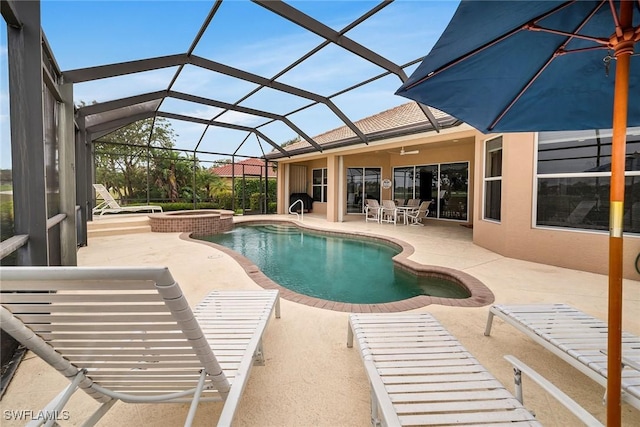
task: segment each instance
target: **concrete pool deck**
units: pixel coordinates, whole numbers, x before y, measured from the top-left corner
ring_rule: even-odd
[[[346,347],[348,313],[322,309],[282,299],[282,319],[271,319],[264,338],[266,365],[253,368],[234,425],[240,426],[369,426],[369,386],[358,351]],[[496,303],[563,302],[606,321],[607,280],[605,276],[506,258],[474,245],[471,240],[472,231],[455,223],[428,221],[425,227],[367,223],[361,217],[349,216],[344,223],[330,223],[314,215],[304,215],[304,224],[333,230],[376,234],[406,241],[415,248],[410,260],[420,263],[458,269],[479,279],[494,293]],[[179,233],[148,233],[90,238],[89,246],[79,249],[79,265],[107,266],[130,265],[167,265],[193,306],[212,289],[259,289],[248,274],[228,255],[212,247],[182,240]],[[495,321],[491,338],[483,335],[489,307],[456,307],[433,304],[416,310],[430,312],[494,375],[513,392],[512,369],[502,356],[513,354],[559,386],[582,406],[604,423],[606,407],[602,404],[603,388],[500,320]],[[3,426],[21,425],[25,423],[7,419],[5,411],[39,410],[69,382],[33,354],[28,353],[17,372],[0,404]],[[129,404],[118,402],[99,424],[105,426],[182,425],[188,410],[187,404]],[[577,419],[537,386],[525,379],[525,406],[534,412],[543,424],[551,426],[580,425]],[[640,335],[640,282],[625,280],[623,330]],[[61,425],[74,425],[82,422],[99,404],[80,391],[68,405],[70,419]],[[204,403],[198,408],[195,425],[214,425],[222,407],[221,403]],[[638,425],[640,412],[623,403],[622,417],[624,426]]]

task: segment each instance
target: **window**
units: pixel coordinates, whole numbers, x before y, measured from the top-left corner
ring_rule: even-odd
[[[422,165],[394,168],[394,199],[401,200],[403,204],[409,199],[418,199],[422,201],[431,201],[429,208],[429,217],[444,219],[449,219],[466,221],[468,217],[468,183],[469,162],[459,162],[457,163],[445,163],[429,165]]]
[[[327,168],[322,169],[313,169],[312,174],[312,180],[313,200],[319,202],[327,202]]]
[[[544,226],[607,231],[609,226],[609,211],[612,135],[611,130],[590,130],[584,131],[542,132],[538,134],[536,185],[537,183],[536,225]],[[628,128],[627,137],[625,175],[624,232],[640,233],[640,154],[640,128]]]
[[[404,167],[394,168],[393,175],[394,180],[393,187],[394,188],[393,195],[394,199],[400,200],[403,205],[408,199],[412,199],[414,194],[414,179],[415,169],[412,165],[411,167]]]
[[[501,220],[501,195],[502,173],[502,137],[498,137],[485,142],[485,162],[484,185],[484,219],[499,221]]]

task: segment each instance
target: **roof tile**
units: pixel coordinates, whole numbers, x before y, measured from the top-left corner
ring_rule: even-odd
[[[354,123],[359,130],[366,135],[374,133],[414,125],[423,124],[429,122],[424,113],[416,102],[409,102],[362,119]],[[354,137],[357,135],[346,125],[313,137],[314,141],[320,145],[327,144]],[[311,146],[305,139],[285,146],[286,151],[293,151]],[[428,107],[438,121],[443,118],[450,117],[445,113],[436,109]]]
[[[237,176],[248,175],[264,176],[264,171],[263,169],[265,164],[263,160],[254,158],[250,158],[236,163],[232,167],[231,163],[220,166],[221,167],[211,168],[210,171],[221,177],[232,177],[233,175]],[[272,178],[276,177],[276,173],[271,166],[268,169],[268,177]]]

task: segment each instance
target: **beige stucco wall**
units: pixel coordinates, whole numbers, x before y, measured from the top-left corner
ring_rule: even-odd
[[[533,227],[535,133],[516,133],[503,135],[502,218],[499,223],[482,220],[484,141],[497,135],[484,135],[464,125],[459,128],[426,135],[414,135],[368,145],[342,149],[280,161],[278,188],[279,212],[284,213],[288,205],[280,202],[288,200],[286,165],[292,163],[306,166],[308,171],[308,193],[312,194],[312,169],[317,168],[328,168],[328,203],[314,203],[314,213],[325,214],[328,221],[339,221],[346,213],[346,203],[339,203],[338,195],[346,196],[346,180],[340,181],[338,171],[342,170],[343,176],[349,167],[381,167],[383,179],[392,179],[393,167],[469,161],[469,222],[473,223],[473,239],[476,244],[508,257],[585,271],[606,274],[608,270],[608,233],[542,228]],[[639,280],[640,276],[635,270],[635,260],[640,252],[640,236],[624,235],[624,277]],[[420,154],[401,156],[396,154],[403,145],[406,150],[419,149]],[[392,199],[392,189],[382,189],[382,199]]]
[[[327,186],[328,196],[327,203],[314,202],[313,213],[325,214],[328,221],[338,221],[346,214],[346,202],[339,203],[340,194],[346,199],[346,180],[339,181],[340,171],[344,177],[348,168],[381,168],[382,178],[393,180],[393,167],[427,165],[440,163],[469,162],[469,192],[468,221],[472,222],[474,201],[473,203],[475,160],[475,136],[478,132],[465,125],[456,128],[443,130],[439,133],[433,132],[426,134],[394,138],[383,142],[378,141],[366,146],[361,145],[328,151],[324,153],[310,154],[280,161],[278,199],[287,202],[288,196],[285,165],[293,164],[307,167],[307,193],[312,195],[312,170],[319,168],[327,168],[328,180]],[[381,199],[393,199],[392,189],[381,189]],[[408,151],[417,149],[420,153],[402,156],[398,154],[403,146]],[[278,203],[279,213],[285,213],[287,208],[286,203]]]
[[[475,173],[477,185],[475,190],[474,243],[508,257],[568,268],[604,274],[608,273],[608,233],[539,228],[533,227],[535,133],[515,133],[503,135],[503,161],[501,219],[500,223],[482,220],[484,141],[492,137],[478,134],[475,151],[478,166]],[[640,250],[640,238],[630,235],[625,235],[624,244],[624,277],[639,280],[640,276],[635,269],[635,260]]]

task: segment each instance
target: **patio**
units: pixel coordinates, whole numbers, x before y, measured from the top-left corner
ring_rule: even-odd
[[[347,314],[303,305],[282,299],[282,318],[271,322],[265,336],[266,366],[253,369],[235,421],[237,426],[369,426],[369,387],[357,349],[346,349]],[[474,245],[471,230],[454,223],[427,221],[425,228],[388,224],[366,223],[362,216],[347,216],[344,223],[332,223],[313,215],[304,215],[304,224],[334,230],[376,234],[403,240],[414,246],[416,252],[409,258],[417,262],[459,269],[478,278],[491,289],[498,303],[547,302],[564,302],[600,319],[606,319],[607,276],[565,269],[506,258]],[[88,246],[79,249],[78,265],[167,265],[184,289],[191,304],[195,305],[210,289],[254,289],[258,288],[240,266],[227,255],[211,247],[182,240],[179,233],[142,233],[91,238]],[[482,336],[489,307],[469,308],[432,305],[418,310],[430,312],[509,389],[513,391],[512,369],[502,356],[511,353],[555,383],[602,422],[605,418],[605,406],[601,403],[604,389],[499,320],[495,322],[492,337]],[[21,421],[7,420],[6,411],[41,409],[68,381],[32,354],[27,354],[0,405],[3,415],[3,425],[23,425]],[[120,403],[104,417],[100,425],[182,425],[189,405],[133,405]],[[577,425],[577,419],[530,381],[525,380],[525,404],[546,425]],[[624,297],[624,330],[640,335],[640,294],[628,285]],[[98,404],[81,392],[69,404],[69,424],[76,424],[96,408]],[[218,403],[200,404],[195,425],[211,425],[217,418],[222,405]],[[640,416],[637,410],[623,403],[622,412],[623,425],[634,425]],[[265,218],[293,219],[292,216],[271,216]]]

